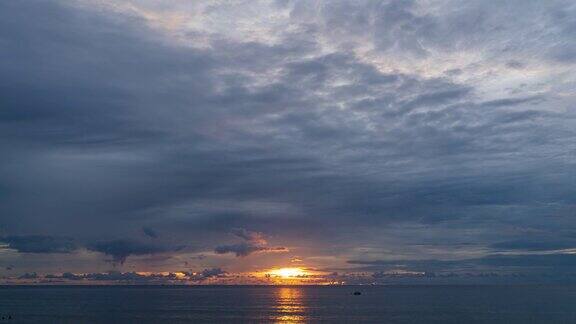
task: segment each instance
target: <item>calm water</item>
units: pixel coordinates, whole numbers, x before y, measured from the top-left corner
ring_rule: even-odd
[[[157,323],[193,322],[230,323],[240,322],[251,323],[301,323],[316,322],[341,323],[576,323],[576,286],[399,286],[373,287],[0,287],[0,317],[10,315],[12,319],[0,319],[1,323],[24,323],[28,322],[49,323]],[[362,296],[351,295],[354,290],[361,290]]]

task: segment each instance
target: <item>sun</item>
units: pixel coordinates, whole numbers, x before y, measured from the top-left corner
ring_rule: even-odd
[[[300,277],[307,275],[307,273],[304,269],[295,267],[296,268],[285,268],[273,269],[268,272],[270,275],[279,277],[285,279]]]

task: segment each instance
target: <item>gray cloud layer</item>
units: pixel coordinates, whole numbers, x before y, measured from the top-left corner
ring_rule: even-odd
[[[483,252],[573,248],[574,228],[573,207],[576,202],[574,85],[576,81],[575,7],[568,1],[512,1],[497,3],[475,0],[456,6],[450,1],[441,1],[434,7],[415,1],[324,2],[250,3],[259,12],[278,13],[277,21],[238,15],[239,26],[218,19],[235,12],[233,6],[165,4],[184,15],[193,14],[200,27],[193,30],[170,19],[168,13],[146,3],[134,3],[135,10],[60,1],[27,2],[11,0],[0,2],[0,155],[0,227],[7,234],[2,241],[20,252],[69,252],[75,248],[66,241],[47,241],[41,237],[70,237],[83,242],[106,242],[91,247],[122,263],[127,256],[159,252],[178,253],[163,246],[193,245],[195,249],[240,255],[273,249],[250,237],[237,244],[221,245],[230,229],[241,227],[272,234],[284,242],[306,242],[318,254],[377,259],[391,252],[399,257],[446,258],[464,238],[476,247],[458,250],[465,258]],[[150,238],[172,240],[151,246],[132,243],[143,233]],[[247,33],[240,26],[246,18],[255,29]],[[39,238],[20,242],[14,237]]]

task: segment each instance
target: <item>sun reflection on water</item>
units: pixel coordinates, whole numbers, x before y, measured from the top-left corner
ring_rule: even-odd
[[[305,323],[308,317],[305,315],[306,309],[303,300],[303,289],[300,287],[278,287],[276,295],[276,307],[278,314],[275,319],[275,323],[281,323],[285,324],[294,323]]]

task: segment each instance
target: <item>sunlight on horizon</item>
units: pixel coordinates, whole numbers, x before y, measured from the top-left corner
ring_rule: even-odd
[[[302,268],[296,267],[292,267],[290,268],[283,268],[273,269],[268,272],[267,273],[273,276],[279,277],[283,279],[298,278],[304,277],[305,276],[309,274],[307,271]]]

